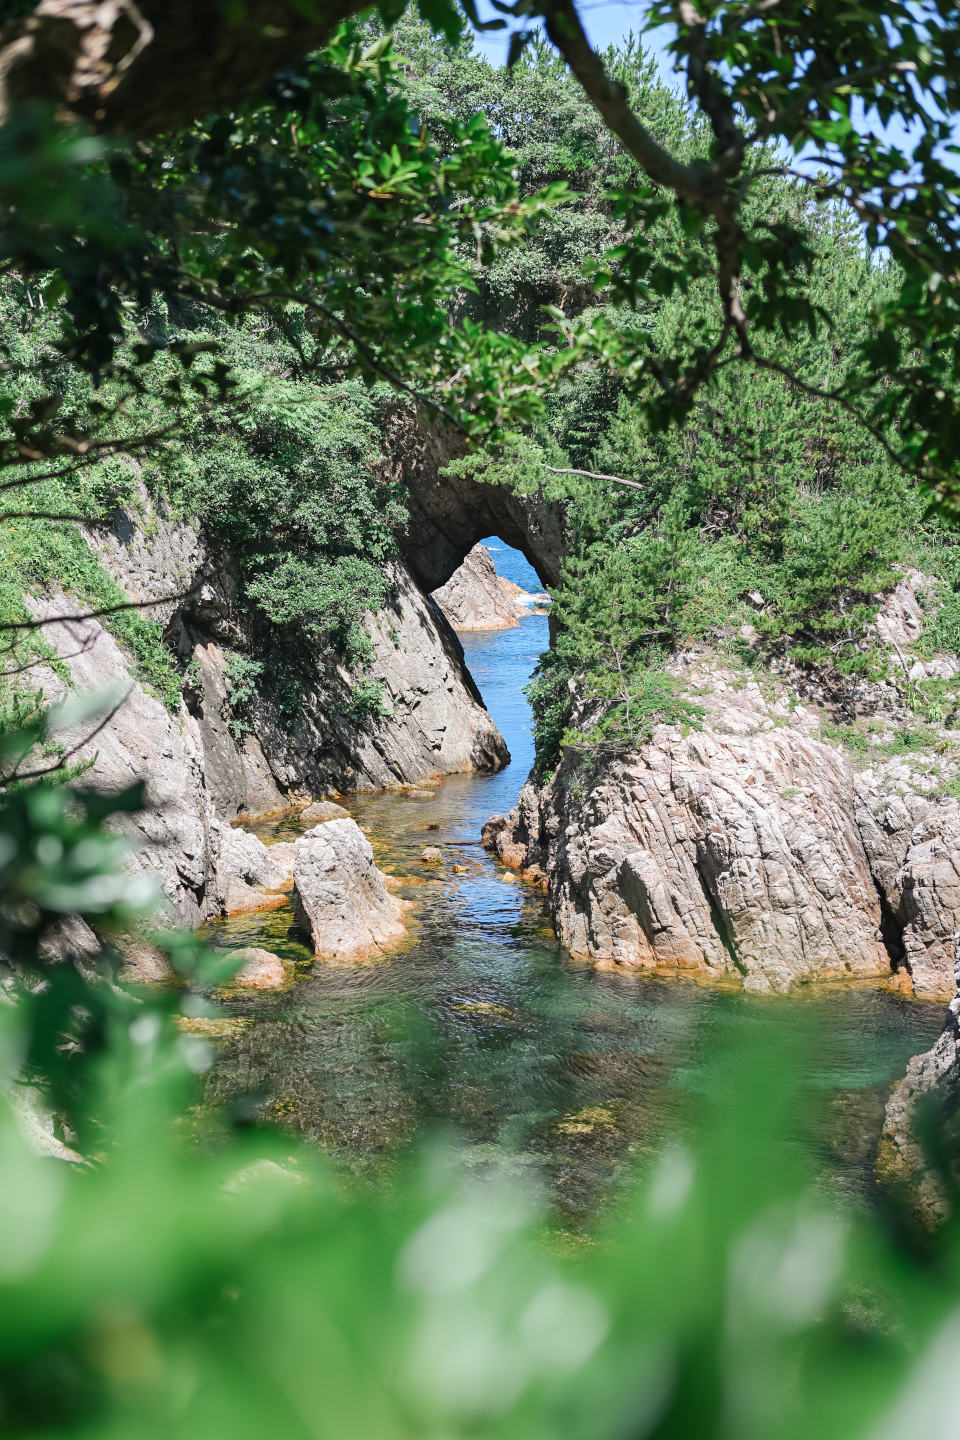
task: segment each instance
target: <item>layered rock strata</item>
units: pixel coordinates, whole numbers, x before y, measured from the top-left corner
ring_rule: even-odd
[[[228,571],[207,554],[195,531],[154,511],[144,491],[137,520],[119,511],[111,529],[88,537],[105,567],[132,600],[153,602],[145,614],[160,621],[188,669],[183,701],[173,713],[137,679],[130,657],[98,620],[81,618],[82,606],[57,591],[27,600],[35,616],[49,622],[42,632],[57,658],[56,666],[37,666],[23,678],[55,701],[69,689],[110,695],[108,715],[67,738],[73,760],[90,764],[84,783],[114,791],[142,779],[147,789],[143,814],[123,819],[136,845],[130,869],[154,875],[166,902],[166,918],[190,926],[216,915],[282,903],[283,878],[275,873],[279,854],[233,828],[231,821],[289,810],[302,792],[411,785],[463,770],[497,768],[509,755],[463,664],[462,650],[449,625],[399,562],[391,570],[393,601],[386,610],[365,617],[372,657],[369,676],[382,686],[383,706],[359,718],[330,703],[330,692],[349,695],[352,676],[334,666],[325,692],[305,686],[301,711],[285,722],[266,697],[255,696],[241,725],[230,711],[229,654],[250,648]]]
[[[462,646],[444,616],[419,587],[408,564],[399,559],[385,565],[391,597],[384,608],[363,618],[369,647],[369,662],[360,678],[332,660],[318,673],[313,655],[304,647],[302,684],[296,713],[284,716],[265,690],[251,698],[239,725],[230,710],[229,666],[233,653],[248,656],[255,650],[249,619],[239,602],[228,558],[211,554],[193,528],[156,510],[144,489],[138,496],[138,515],[118,510],[110,528],[92,531],[88,539],[110,575],[133,600],[171,597],[146,612],[160,621],[194,679],[184,694],[198,723],[207,781],[219,813],[230,819],[268,814],[283,808],[291,790],[317,794],[334,789],[369,789],[414,785],[448,773],[500,768],[510,756],[464,663]],[[360,714],[350,700],[358,677],[380,689],[380,703]]]
[[[331,960],[356,960],[381,953],[395,946],[407,933],[403,916],[409,905],[389,892],[387,878],[376,866],[371,846],[353,819],[334,819],[316,826],[297,841],[294,875],[297,924],[309,936],[316,956]]]

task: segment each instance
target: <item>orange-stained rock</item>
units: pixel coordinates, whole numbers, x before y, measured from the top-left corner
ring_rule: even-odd
[[[242,966],[234,977],[233,984],[242,988],[261,989],[279,989],[288,983],[292,967],[275,954],[260,947],[247,947],[234,953],[236,958],[242,958]]]

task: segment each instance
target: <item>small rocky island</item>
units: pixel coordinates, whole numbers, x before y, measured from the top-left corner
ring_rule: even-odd
[[[439,606],[454,629],[462,631],[487,631],[515,627],[535,604],[547,602],[548,597],[527,592],[514,582],[498,574],[490,551],[479,542],[469,552],[450,580],[432,593],[431,599]]]

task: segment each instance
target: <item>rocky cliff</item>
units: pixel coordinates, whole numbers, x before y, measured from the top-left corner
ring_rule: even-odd
[[[953,936],[960,928],[960,808],[954,794],[959,763],[952,750],[960,737],[940,727],[919,732],[894,680],[846,683],[836,695],[800,674],[765,672],[762,683],[715,655],[679,657],[674,671],[705,711],[702,728],[687,732],[661,725],[640,749],[620,754],[569,752],[548,782],[529,781],[514,812],[487,825],[484,841],[502,860],[547,887],[559,938],[573,953],[597,964],[686,971],[738,981],[750,990],[783,992],[799,981],[847,979],[887,981],[929,998],[953,995]],[[906,577],[880,619],[908,665],[902,615],[915,600],[916,577]],[[841,702],[856,719],[846,727],[835,722]]]
[[[68,687],[127,695],[93,737],[75,736],[76,759],[92,761],[87,782],[113,789],[143,778],[150,807],[133,822],[139,847],[134,866],[156,873],[173,919],[190,924],[243,905],[230,903],[246,891],[249,906],[270,887],[230,841],[230,822],[289,808],[298,798],[339,790],[415,785],[448,773],[500,767],[509,755],[464,665],[462,649],[448,623],[398,560],[391,566],[392,598],[386,609],[365,617],[371,659],[363,678],[379,684],[381,703],[365,715],[349,710],[352,675],[332,664],[320,681],[305,681],[297,713],[286,717],[267,693],[253,695],[239,724],[230,707],[230,659],[249,650],[250,638],[230,574],[229,558],[210,555],[194,528],[155,511],[144,492],[137,513],[119,512],[110,528],[88,537],[106,569],[131,599],[142,602],[168,596],[145,613],[160,620],[187,670],[183,701],[174,714],[136,678],[130,658],[97,619],[79,619],[80,607],[60,593],[36,597],[29,602],[36,615],[64,617],[44,627],[44,635],[61,662],[59,675],[46,667],[32,675],[52,700]]]
[[[518,585],[498,574],[491,553],[478,543],[470,551],[448,582],[433,592],[431,598],[441,609],[454,630],[472,631],[498,630],[516,626],[535,599]]]

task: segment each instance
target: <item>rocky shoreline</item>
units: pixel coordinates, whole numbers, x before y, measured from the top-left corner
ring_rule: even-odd
[[[118,515],[111,529],[88,537],[114,580],[134,601],[182,590],[182,599],[152,606],[147,613],[160,621],[188,667],[183,699],[174,712],[137,680],[131,660],[97,618],[83,618],[83,607],[59,590],[26,599],[35,616],[48,620],[43,633],[57,661],[31,671],[32,684],[54,702],[69,690],[106,696],[107,723],[69,736],[74,761],[86,763],[85,783],[110,791],[143,780],[147,803],[142,813],[123,819],[135,846],[130,870],[153,876],[162,892],[166,920],[191,927],[215,916],[282,903],[277,876],[236,822],[284,813],[332,791],[421,786],[446,774],[501,768],[510,756],[463,663],[463,651],[453,631],[400,559],[390,563],[394,602],[365,620],[371,658],[362,678],[381,686],[383,705],[361,716],[349,714],[330,696],[349,694],[352,677],[340,668],[331,675],[327,694],[305,685],[302,706],[286,722],[267,697],[257,692],[240,721],[230,712],[230,657],[249,649],[226,561],[209,555],[191,527],[155,511],[144,492],[139,513]]]
[[[803,677],[766,673],[762,682],[714,654],[678,658],[674,672],[704,711],[701,729],[661,726],[635,751],[568,750],[552,777],[528,780],[511,815],[494,817],[485,828],[485,843],[501,860],[546,888],[559,937],[572,954],[600,965],[689,972],[742,983],[747,990],[782,993],[798,982],[863,978],[898,986],[928,1000],[953,996],[954,937],[960,929],[960,807],[954,793],[959,762],[949,753],[960,737],[937,727],[924,747],[898,751],[897,736],[908,720],[894,684],[860,685],[865,743],[855,750],[837,739],[832,707],[802,688]],[[882,624],[903,654],[911,640],[897,620],[914,591],[908,576],[885,607]]]
[[[625,754],[569,751],[551,778],[529,778],[512,813],[489,820],[483,842],[504,864],[546,890],[558,938],[572,955],[599,965],[684,973],[775,994],[814,980],[892,985],[925,1000],[953,998],[955,938],[960,931],[960,764],[949,754],[958,737],[941,726],[919,749],[891,742],[910,722],[899,675],[945,674],[952,657],[923,661],[913,652],[922,577],[908,575],[884,605],[876,631],[894,655],[889,682],[857,683],[830,695],[787,667],[754,675],[709,652],[679,656],[673,670],[705,712],[701,729],[658,728],[648,742]],[[386,713],[348,722],[309,694],[294,724],[283,727],[263,696],[254,697],[245,730],[229,724],[228,656],[247,642],[233,606],[229,577],[188,530],[152,515],[149,542],[132,523],[96,541],[112,573],[134,599],[157,591],[160,574],[191,581],[190,598],[160,615],[196,675],[176,714],[132,679],[128,658],[96,619],[61,618],[45,632],[73,686],[84,691],[123,686],[129,693],[106,727],[76,753],[92,762],[88,782],[110,789],[145,779],[150,807],[132,820],[135,869],[156,875],[172,921],[183,924],[286,904],[295,884],[298,916],[318,955],[343,960],[379,953],[403,939],[405,903],[394,897],[357,825],[341,815],[326,816],[296,844],[265,846],[236,822],[283,811],[333,790],[413,787],[457,771],[497,768],[507,749],[479,699],[450,624],[517,623],[517,588],[499,581],[488,551],[472,550],[464,574],[428,598],[402,562],[394,562],[394,608],[366,620],[373,653],[371,672],[388,695]],[[911,1131],[920,1096],[932,1090],[958,1104],[956,1000],[943,1038],[928,1056],[918,1057],[890,1105],[882,1152],[887,1172],[913,1183],[924,1171]],[[281,961],[265,952],[249,957],[238,983],[271,988],[289,983]],[[128,959],[138,979],[162,978],[155,950],[133,943]],[[39,616],[80,614],[70,598],[55,593],[30,602]],[[853,717],[867,740],[854,751],[838,735],[837,713]],[[50,700],[67,687],[52,669],[38,677]]]

